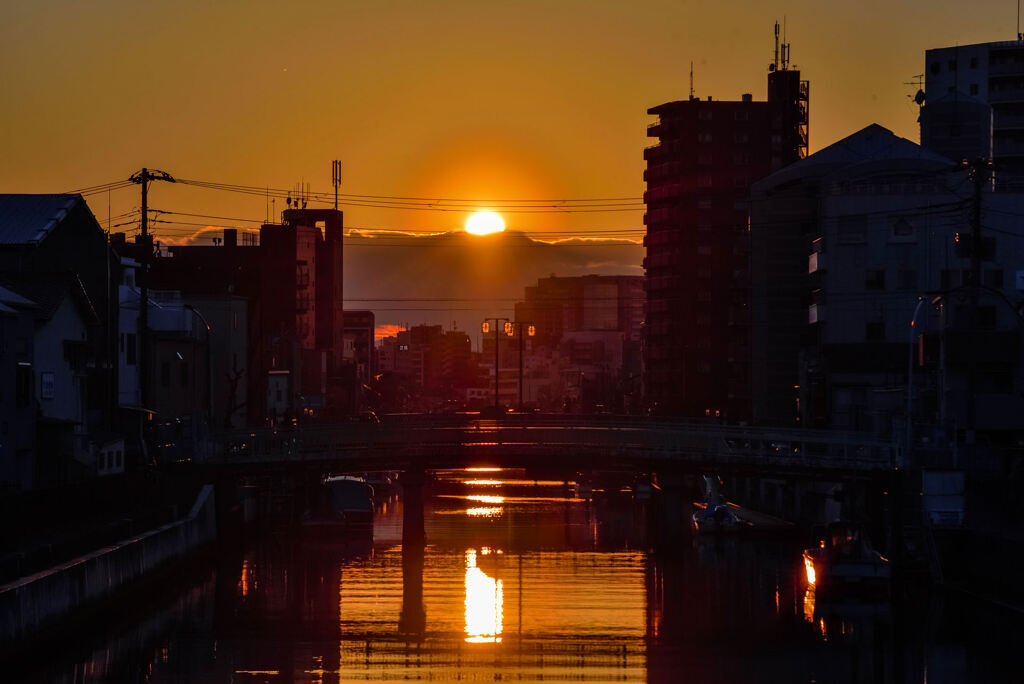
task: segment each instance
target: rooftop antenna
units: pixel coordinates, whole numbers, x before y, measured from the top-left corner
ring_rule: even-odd
[[[335,159],[332,163],[332,182],[334,186],[334,208],[336,212],[338,209],[338,195],[341,178],[340,176],[341,172],[341,162]]]
[[[786,16],[784,14],[782,43],[781,48],[781,70],[786,71],[789,67],[791,45],[786,41],[787,36],[787,32],[786,28],[787,24]]]
[[[1022,35],[1020,25],[1021,0],[1017,0],[1017,40],[1020,41],[1024,39],[1024,35]]]
[[[779,23],[776,21],[774,25],[774,56],[773,61],[768,71],[774,71],[778,68],[779,62],[780,40],[779,42],[780,28]]]
[[[694,99],[694,76],[693,63],[692,59],[690,63],[689,86],[689,99],[692,100]]]

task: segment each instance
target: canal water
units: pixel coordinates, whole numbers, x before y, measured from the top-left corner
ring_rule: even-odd
[[[688,531],[652,552],[645,505],[626,493],[593,491],[582,499],[570,482],[529,480],[522,471],[475,470],[440,473],[424,489],[426,545],[402,547],[403,505],[398,496],[379,501],[371,537],[313,538],[292,530],[266,535],[244,551],[222,553],[215,566],[169,581],[157,597],[115,610],[44,656],[10,665],[4,681],[89,683],[96,682],[405,682],[409,681],[736,682],[1023,682],[1024,672],[1018,653],[1024,634],[1018,616],[965,599],[929,597],[897,602],[819,601],[801,582],[800,542],[776,539],[698,538]]]

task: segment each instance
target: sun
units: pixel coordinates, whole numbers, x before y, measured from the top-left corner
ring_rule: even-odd
[[[505,231],[505,225],[503,220],[497,213],[484,211],[472,214],[467,220],[465,226],[466,232],[476,235],[483,235]]]

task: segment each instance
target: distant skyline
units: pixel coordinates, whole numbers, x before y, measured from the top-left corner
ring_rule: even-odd
[[[0,81],[6,105],[0,113],[5,137],[0,182],[4,192],[56,192],[119,179],[146,165],[186,178],[290,188],[301,180],[328,191],[331,159],[343,160],[343,192],[457,197],[538,198],[641,196],[648,106],[688,96],[689,61],[694,62],[696,96],[736,100],[745,91],[764,99],[774,20],[784,21],[794,63],[811,82],[811,152],[874,121],[913,141],[918,138],[911,77],[923,71],[925,48],[1015,38],[1016,3],[1010,2],[762,2],[514,3],[418,2],[399,0],[387,3],[313,2],[235,2],[168,4],[63,1],[7,3],[0,27]],[[261,220],[267,212],[263,199],[159,184],[152,193],[153,208]],[[640,210],[636,212],[505,216],[509,229],[532,232],[643,229]],[[360,227],[460,230],[467,214],[460,212],[418,212],[346,207],[346,224]],[[111,213],[116,216],[138,205],[137,188],[111,193]],[[157,232],[178,240],[202,226],[164,225]],[[89,203],[104,224],[108,198],[94,196]]]

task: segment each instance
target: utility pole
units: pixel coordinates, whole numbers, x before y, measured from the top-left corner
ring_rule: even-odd
[[[138,373],[140,392],[140,400],[143,408],[149,408],[151,403],[149,393],[149,376],[150,350],[149,346],[148,273],[153,256],[153,245],[148,226],[148,185],[150,181],[156,180],[176,182],[174,178],[165,172],[143,168],[128,179],[132,182],[141,185],[141,213],[140,234],[136,241],[141,251],[140,270],[136,279],[140,290],[139,319],[139,342]]]
[[[969,242],[971,265],[970,302],[968,323],[970,338],[973,344],[977,339],[980,321],[979,313],[983,271],[982,266],[985,255],[981,223],[983,192],[983,186],[991,178],[992,161],[980,158],[970,163],[969,176],[973,184],[974,195],[970,223],[970,238]],[[966,434],[968,443],[973,444],[975,440],[976,412],[977,364],[977,350],[972,350],[968,355],[968,394]]]
[[[334,188],[335,197],[334,198],[334,209],[338,211],[338,200],[339,188],[341,181],[341,164],[340,160],[334,160],[332,163],[332,181]]]

